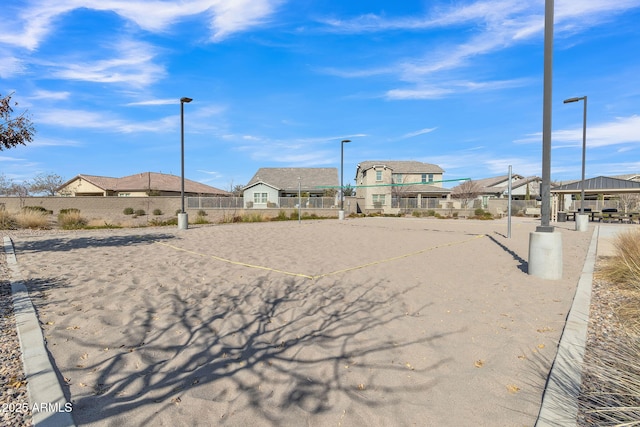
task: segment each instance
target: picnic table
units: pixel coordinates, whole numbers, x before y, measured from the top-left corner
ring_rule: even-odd
[[[599,221],[604,222],[617,222],[622,223],[624,222],[634,224],[632,223],[638,222],[640,225],[640,213],[636,212],[625,213],[621,212],[607,212],[603,211],[599,217]]]
[[[597,210],[592,210],[588,208],[584,208],[584,214],[590,215],[590,219],[591,221],[595,221],[596,217],[602,212]],[[567,213],[567,219],[575,221],[575,216],[580,213],[580,210],[573,210],[568,212]]]

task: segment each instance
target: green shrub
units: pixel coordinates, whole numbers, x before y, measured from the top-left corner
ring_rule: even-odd
[[[154,218],[149,221],[149,225],[154,226],[160,226],[177,225],[179,220],[175,217],[164,220],[158,218]]]
[[[249,214],[246,214],[241,217],[242,218],[242,222],[262,222],[266,221],[262,214],[258,213],[253,213]]]
[[[46,214],[51,214],[54,212],[50,210],[48,210],[42,206],[26,206],[22,208],[23,211],[27,211],[40,212]]]
[[[285,221],[289,219],[287,216],[285,211],[281,210],[280,210],[277,216],[270,219],[273,221]]]
[[[128,215],[133,215],[134,213],[134,209],[132,207],[128,207],[123,210],[123,214]]]
[[[208,216],[207,212],[203,210],[199,210],[197,214],[197,216],[201,216],[203,217]]]
[[[427,216],[436,216],[436,214],[435,210],[428,210],[427,212]]]
[[[58,217],[58,222],[60,227],[66,230],[84,228],[87,224],[87,220],[81,217],[79,209],[66,209],[59,212]]]
[[[162,210],[158,208],[157,208],[153,210],[153,215],[158,216],[163,214]]]
[[[59,211],[59,215],[70,214],[80,214],[80,210],[76,208],[65,208],[67,209],[62,209]]]
[[[196,215],[196,217],[194,221],[195,224],[209,224],[209,221],[202,215]]]
[[[136,216],[142,216],[146,215],[146,212],[142,209],[137,209],[136,211],[135,209],[134,216],[138,217]]]

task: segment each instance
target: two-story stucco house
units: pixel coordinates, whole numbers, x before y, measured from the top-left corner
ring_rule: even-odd
[[[442,187],[442,182],[444,170],[437,165],[415,161],[365,161],[358,164],[356,172],[356,197],[359,210],[364,211],[376,209],[388,212],[407,206],[407,199],[412,202],[409,206],[418,208],[434,206],[427,206],[430,200],[432,205],[437,205],[439,199],[446,199],[451,190]]]

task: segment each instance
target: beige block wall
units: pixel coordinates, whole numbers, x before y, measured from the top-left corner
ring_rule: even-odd
[[[63,209],[75,208],[80,210],[83,217],[100,225],[103,221],[112,224],[135,225],[143,225],[152,220],[163,220],[174,218],[181,207],[181,197],[177,196],[161,197],[98,197],[88,196],[86,197],[29,197],[21,199],[17,197],[0,197],[0,205],[4,205],[7,211],[15,213],[20,211],[23,206],[40,206],[51,211],[56,215]],[[233,209],[205,208],[207,222],[216,223],[236,216],[260,214],[267,218],[277,217],[280,211],[285,211],[287,216],[298,209]],[[302,209],[302,213],[313,214],[323,217],[338,217],[338,209]],[[146,215],[134,218],[130,215],[123,214],[124,208],[141,209],[145,211]],[[189,221],[192,222],[200,209],[185,209],[189,216]],[[163,214],[159,216],[153,215],[154,209],[160,209]]]

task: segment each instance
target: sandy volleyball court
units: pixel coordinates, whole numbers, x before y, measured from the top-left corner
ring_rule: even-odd
[[[526,275],[529,235],[538,222],[514,218],[511,239],[507,239],[507,220],[484,221],[407,218],[364,218],[360,219],[220,225],[182,230],[160,228],[71,232],[13,238],[18,261],[39,316],[48,347],[73,406],[73,417],[78,425],[222,425],[403,426],[446,425],[529,426],[535,423],[545,382],[588,249],[591,234],[558,228],[563,234],[564,280],[547,281]]]

